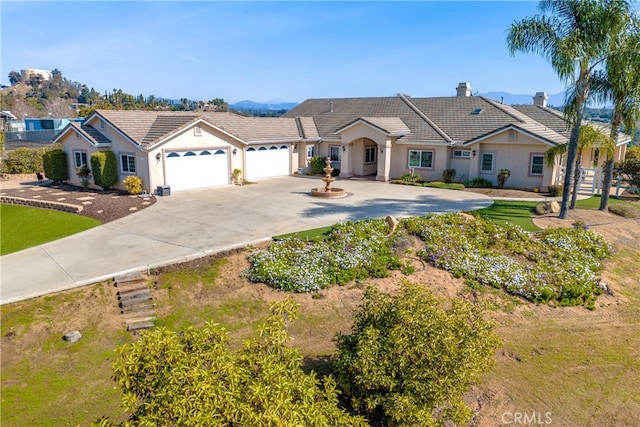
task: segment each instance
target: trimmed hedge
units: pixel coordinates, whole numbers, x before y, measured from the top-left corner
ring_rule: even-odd
[[[67,156],[66,152],[60,149],[46,151],[43,155],[43,164],[45,175],[48,178],[54,181],[63,181],[68,179]]]
[[[93,153],[91,156],[91,166],[95,184],[101,187],[105,190],[113,188],[118,181],[118,174],[116,157],[112,150]]]
[[[17,149],[6,152],[6,159],[2,161],[2,173],[15,174],[34,174],[43,171],[43,160],[42,160],[44,149],[20,148]]]

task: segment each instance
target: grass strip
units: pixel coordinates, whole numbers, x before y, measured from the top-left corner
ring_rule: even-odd
[[[52,210],[14,205],[0,204],[0,227],[2,234],[0,241],[0,255],[5,255],[75,234],[97,226],[101,224],[98,220],[80,215]]]

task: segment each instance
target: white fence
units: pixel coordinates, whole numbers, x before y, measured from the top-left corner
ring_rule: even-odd
[[[602,168],[586,168],[582,167],[580,175],[578,185],[579,192],[594,194],[601,194],[603,185],[604,172]],[[638,191],[638,189],[627,185],[623,185],[623,180],[613,177],[611,188],[615,188],[615,196],[618,197],[624,190]],[[558,179],[557,183],[564,183],[565,166],[559,169]]]

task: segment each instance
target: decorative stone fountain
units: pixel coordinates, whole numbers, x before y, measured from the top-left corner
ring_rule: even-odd
[[[345,197],[347,194],[345,190],[340,188],[331,188],[331,183],[336,180],[330,173],[335,169],[331,167],[331,161],[330,157],[326,157],[326,167],[322,169],[325,171],[325,175],[321,180],[326,183],[324,188],[316,188],[311,190],[311,196],[315,197],[332,198],[336,198]]]

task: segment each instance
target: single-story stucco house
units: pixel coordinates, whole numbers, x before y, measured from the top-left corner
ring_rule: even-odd
[[[169,112],[96,110],[82,124],[71,123],[55,140],[61,142],[68,156],[70,182],[76,184],[81,182],[75,171],[96,151],[111,150],[117,155],[120,180],[131,174],[139,175],[147,192],[166,186],[175,191],[231,184],[233,169],[239,169],[248,181],[297,173],[308,166],[311,157],[329,156],[342,177],[371,176],[380,181],[387,181],[412,172],[428,180],[442,180],[444,169],[456,169],[455,182],[481,177],[495,183],[500,169],[510,169],[507,187],[546,189],[549,185],[561,183],[561,158],[552,168],[544,164],[544,152],[551,147],[568,143],[570,132],[561,113],[548,107],[546,93],[537,92],[532,105],[510,106],[484,97],[472,96],[469,83],[460,83],[455,97],[414,98],[400,94],[394,97],[319,99],[306,100],[280,118],[259,118],[219,112]],[[583,151],[583,165],[600,166],[604,160],[595,148]],[[624,158],[629,136],[620,133],[615,154],[616,161]]]

